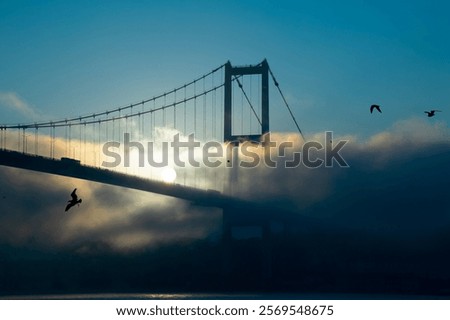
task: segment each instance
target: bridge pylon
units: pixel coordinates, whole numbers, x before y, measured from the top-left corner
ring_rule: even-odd
[[[262,142],[262,136],[269,133],[269,65],[265,58],[262,62],[256,65],[244,66],[232,66],[229,60],[225,65],[224,94],[224,142],[232,145],[226,148],[227,154],[227,165],[230,169],[228,179],[228,193],[232,195],[238,192],[239,149],[237,150],[240,143],[247,141]],[[256,226],[261,228],[261,243],[262,249],[261,274],[264,282],[269,282],[272,274],[271,253],[271,245],[270,216],[256,212],[247,212],[255,218],[251,221],[242,221],[243,217],[238,213],[243,208],[229,207],[223,207],[223,271],[226,279],[232,272],[233,258],[232,249],[233,237],[232,233],[233,227],[242,226]],[[261,116],[258,120],[260,125],[258,133],[248,132],[241,132],[237,133],[233,132],[233,87],[232,82],[236,80],[242,91],[243,89],[239,78],[245,75],[261,75],[261,93],[260,100]]]

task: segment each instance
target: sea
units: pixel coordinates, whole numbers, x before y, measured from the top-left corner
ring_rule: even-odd
[[[0,296],[0,300],[449,300],[450,296],[416,295],[382,294],[377,294],[327,293],[296,294],[294,293],[265,293],[261,294],[257,293],[235,294],[199,293],[106,293],[102,293],[90,294],[59,294],[37,295],[18,295]]]

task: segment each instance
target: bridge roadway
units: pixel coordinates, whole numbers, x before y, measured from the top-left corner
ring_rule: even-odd
[[[242,199],[224,194],[214,190],[206,190],[144,178],[100,168],[82,165],[75,160],[54,159],[15,151],[5,150],[0,150],[0,165],[17,168],[76,178],[101,183],[138,190],[174,197],[192,202],[195,205],[220,208],[224,209],[232,215],[237,217],[232,220],[239,220],[241,225],[251,225],[260,219],[265,220],[266,214],[274,213],[272,209],[270,213],[268,213],[266,204]],[[280,219],[283,214],[280,207],[277,214]],[[245,212],[244,216],[239,213]]]
[[[233,221],[233,225],[252,225],[270,220],[289,221],[293,219],[310,220],[300,215],[295,210],[291,210],[284,205],[271,202],[248,200],[224,194],[214,190],[206,190],[144,178],[100,168],[82,165],[75,160],[67,161],[40,156],[9,150],[0,150],[0,165],[5,166],[64,176],[133,189],[169,196],[185,200],[190,202],[195,205],[220,208],[226,212],[229,220]]]
[[[174,197],[188,201],[195,205],[210,207],[214,207],[224,209],[235,225],[251,225],[272,218],[283,221],[301,218],[296,211],[292,211],[285,206],[273,203],[266,203],[263,201],[247,200],[233,196],[227,195],[214,190],[206,190],[144,178],[100,168],[82,165],[75,160],[71,161],[67,161],[40,156],[9,150],[0,150],[0,165],[5,166],[70,177],[149,192]]]
[[[0,165],[59,175],[87,180],[112,185],[165,195],[182,199],[201,205],[222,208],[231,205],[248,206],[247,201],[225,195],[217,191],[194,188],[171,183],[148,179],[104,169],[79,164],[76,160],[55,159],[23,153],[15,151],[4,150],[0,150]]]

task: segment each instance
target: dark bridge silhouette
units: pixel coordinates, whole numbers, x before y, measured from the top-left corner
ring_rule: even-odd
[[[0,125],[0,165],[76,178],[164,195],[186,200],[196,205],[221,208],[223,212],[224,264],[225,271],[229,269],[231,254],[232,228],[236,226],[261,226],[264,257],[262,274],[269,278],[271,273],[270,234],[270,224],[273,219],[286,222],[295,215],[290,210],[261,202],[242,199],[230,194],[226,194],[213,190],[205,190],[175,183],[167,183],[103,169],[98,162],[88,165],[88,158],[100,159],[100,146],[107,141],[122,141],[121,133],[130,132],[154,141],[157,127],[167,127],[186,133],[194,131],[205,141],[212,139],[236,145],[245,140],[259,140],[264,134],[269,132],[269,75],[280,93],[300,133],[300,129],[292,113],[266,60],[254,66],[234,67],[229,62],[186,84],[158,96],[112,110],[81,116],[45,122],[14,125]],[[244,83],[243,79],[254,75],[259,76],[260,96],[253,97],[245,92],[248,82]],[[242,103],[241,110],[233,105],[233,89],[244,97],[247,104],[246,109]],[[225,187],[239,183],[236,174],[229,174],[229,181],[224,181]],[[223,71],[223,81],[217,84],[213,76]],[[244,126],[243,120],[248,110],[249,120]],[[193,119],[187,117],[187,108],[190,108]],[[216,101],[219,96],[223,96],[223,105]],[[159,124],[155,123],[158,114],[163,122]],[[201,101],[203,113],[197,112]],[[237,130],[238,125],[233,125],[236,121],[240,123],[241,130]],[[133,126],[129,126],[129,120],[133,121]],[[174,117],[169,118],[169,111]],[[49,154],[43,155],[42,150]],[[258,106],[252,99],[258,101]],[[45,136],[41,137],[44,130]]]
[[[243,205],[246,201],[224,195],[216,191],[199,189],[172,183],[167,183],[160,181],[147,179],[131,175],[104,169],[82,165],[76,160],[65,158],[59,160],[40,156],[36,156],[13,151],[0,150],[0,165],[64,176],[127,188],[150,192],[182,199],[201,205],[216,207],[224,207],[229,205],[238,204]]]

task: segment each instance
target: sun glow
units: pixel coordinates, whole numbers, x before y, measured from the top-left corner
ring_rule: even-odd
[[[173,168],[169,167],[165,167],[161,172],[161,177],[163,181],[167,183],[171,183],[175,181],[177,176],[176,172]]]

